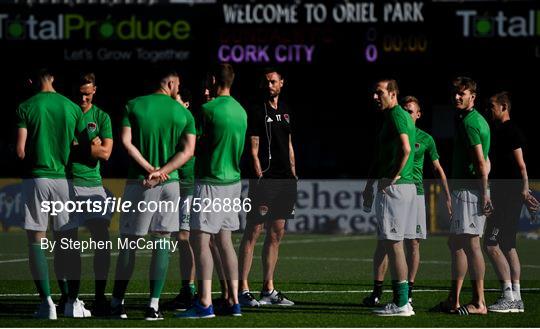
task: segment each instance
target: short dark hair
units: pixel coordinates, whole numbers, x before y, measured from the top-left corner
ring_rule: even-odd
[[[493,100],[497,103],[501,105],[505,105],[507,106],[507,110],[510,111],[511,107],[511,96],[509,92],[505,91],[500,91],[502,92],[497,93],[491,97],[491,100]]]
[[[28,78],[31,85],[40,88],[45,81],[52,79],[55,76],[49,68],[41,68],[32,72]]]
[[[477,90],[477,86],[476,82],[472,79],[468,77],[461,76],[456,78],[453,81],[453,85],[456,89],[463,90],[469,90],[472,94],[476,94]]]
[[[396,98],[399,94],[399,88],[396,80],[394,79],[382,79],[377,82],[379,83],[387,83],[387,91],[390,92],[395,92],[396,96]]]
[[[153,77],[154,84],[159,86],[163,83],[168,79],[172,77],[180,77],[178,73],[174,70],[166,69],[159,70],[159,69],[153,73],[154,79]]]
[[[89,73],[85,73],[81,74],[79,81],[79,85],[82,86],[82,85],[91,84],[95,85],[96,83],[96,81],[95,74],[91,72],[87,72]]]
[[[222,63],[218,65],[217,65],[212,72],[212,74],[215,78],[216,85],[223,88],[230,88],[232,85],[234,81],[235,75],[234,70],[231,64],[227,63]]]
[[[281,71],[274,67],[267,67],[263,69],[263,75],[267,76],[265,75],[272,73],[276,73],[278,75],[280,79],[284,79],[283,78]]]
[[[409,103],[413,103],[417,104],[419,112],[422,112],[419,101],[415,96],[411,96],[410,95],[403,97],[401,104],[405,105]]]

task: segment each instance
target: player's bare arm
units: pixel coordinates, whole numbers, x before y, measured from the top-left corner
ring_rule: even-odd
[[[398,150],[398,159],[400,159],[399,164],[399,166],[394,174],[392,178],[392,183],[395,183],[400,177],[401,172],[405,166],[411,153],[411,148],[409,142],[409,136],[406,134],[400,134],[400,138],[401,146]]]
[[[168,179],[170,173],[184,165],[188,161],[193,157],[195,149],[196,138],[196,134],[185,134],[182,138],[181,145],[182,143],[182,151],[178,152],[162,167],[158,170],[154,172],[149,174],[148,179],[151,180],[155,178],[159,178],[163,181]]]
[[[292,138],[290,134],[289,137],[289,155],[292,175],[297,178],[297,176],[295,168],[295,155],[293,146],[292,142]]]
[[[97,137],[92,140],[91,147],[91,156],[95,158],[100,160],[107,161],[109,158],[111,154],[113,146],[113,139],[109,138],[105,138],[102,140],[98,137]],[[95,144],[94,140],[96,140]]]
[[[383,179],[381,180],[379,189],[384,191],[384,189],[390,185],[394,184],[400,177],[401,172],[405,166],[409,157],[411,153],[411,148],[409,142],[409,138],[407,134],[399,134],[401,147],[398,150],[396,157],[400,160],[398,162],[399,164],[394,174],[388,179]]]
[[[17,136],[16,151],[17,157],[22,161],[25,157],[25,148],[27,137],[27,129],[25,128],[18,128]]]
[[[444,170],[440,164],[439,160],[435,160],[432,162],[435,173],[436,172],[440,179],[443,186],[446,198],[446,204],[450,217],[452,214],[452,210],[451,195],[449,189],[447,178],[445,173]]]
[[[132,136],[130,127],[122,127],[121,137],[122,143],[126,149],[129,156],[133,158],[136,162],[138,164],[143,168],[149,173],[153,172],[155,169],[142,155],[138,149],[132,144]]]
[[[492,208],[490,196],[488,190],[488,177],[490,166],[487,160],[484,158],[482,146],[481,144],[478,144],[473,147],[473,162],[477,173],[481,181],[482,195],[483,202],[482,205],[484,210],[484,214],[487,216],[491,215],[493,209]]]
[[[258,159],[259,141],[259,137],[257,136],[251,136],[250,138],[251,150],[251,154],[255,173],[256,173],[257,177],[261,177],[263,176],[262,169],[259,158]]]
[[[513,151],[514,158],[517,164],[521,174],[523,186],[522,189],[522,196],[525,203],[528,208],[537,211],[540,207],[540,202],[530,194],[529,186],[527,169],[526,164],[524,160],[522,148],[518,148]]]

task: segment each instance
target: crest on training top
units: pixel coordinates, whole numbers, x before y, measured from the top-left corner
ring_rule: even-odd
[[[286,120],[287,123],[290,123],[290,119],[288,114],[285,114],[283,115],[285,120]]]
[[[94,122],[89,122],[87,125],[87,131],[91,133],[96,131],[97,127],[97,124]]]

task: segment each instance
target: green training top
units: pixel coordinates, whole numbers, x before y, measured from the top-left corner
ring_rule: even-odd
[[[186,196],[193,195],[195,175],[195,157],[193,157],[185,163],[178,171],[179,178],[180,182],[180,192],[182,196]]]
[[[132,139],[132,143],[141,153],[144,158],[154,167],[162,167],[182,148],[181,139],[183,135],[196,133],[194,119],[190,111],[168,95],[156,93],[132,99],[126,106],[122,123],[122,127],[131,127]],[[128,174],[128,179],[143,179],[149,174],[131,158]],[[178,171],[176,170],[169,174],[170,179],[166,182],[178,181]]]
[[[452,178],[466,180],[478,179],[478,175],[474,167],[473,160],[473,146],[481,144],[484,158],[487,159],[490,146],[490,129],[488,123],[480,113],[474,109],[467,112],[459,114],[460,117],[457,125],[457,129],[454,138],[454,145],[452,167]],[[471,185],[464,182],[460,182],[454,181],[454,189],[467,188],[462,184]]]
[[[30,163],[30,176],[38,178],[67,178],[68,164],[71,146],[75,136],[78,123],[82,115],[79,106],[57,92],[40,92],[19,105],[17,112],[17,127],[27,129],[26,152],[25,159]]]
[[[431,135],[416,127],[416,138],[414,158],[414,165],[413,176],[414,180],[417,190],[417,195],[424,195],[423,180],[424,153],[429,153],[431,162],[439,159],[439,157],[434,140]]]
[[[93,187],[102,185],[100,170],[100,160],[93,158],[90,154],[90,143],[94,138],[99,136],[102,140],[106,138],[111,139],[113,138],[111,122],[109,115],[94,104],[87,112],[82,114],[82,118],[79,124],[78,131],[81,131],[77,137],[79,145],[78,152],[72,154],[72,168],[73,182],[75,186]]]
[[[232,96],[218,96],[213,100],[203,105],[202,110],[201,135],[197,149],[196,174],[197,179],[202,183],[216,185],[226,185],[235,183],[240,181],[240,159],[244,149],[245,137],[247,126],[247,115],[245,110]]]
[[[411,152],[405,165],[400,174],[401,178],[395,184],[410,184],[414,183],[413,175],[415,135],[415,127],[411,117],[399,104],[394,107],[384,112],[384,122],[379,137],[378,168],[378,178],[391,178],[399,164],[397,157],[398,151],[401,147],[400,134],[408,134]]]
[[[193,195],[194,188],[195,174],[195,165],[196,159],[194,155],[190,160],[189,160],[182,166],[178,169],[178,173],[180,182],[180,193],[182,197],[187,196]],[[195,119],[195,123],[197,134],[198,138],[200,134],[200,129],[199,125],[201,120]]]

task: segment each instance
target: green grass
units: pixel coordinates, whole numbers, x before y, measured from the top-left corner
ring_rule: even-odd
[[[370,314],[370,309],[360,306],[361,300],[371,288],[371,255],[376,242],[372,236],[287,235],[281,248],[276,280],[278,288],[285,292],[297,304],[291,308],[267,307],[256,309],[245,309],[243,318],[220,317],[204,320],[175,319],[172,313],[166,312],[164,321],[150,323],[142,320],[143,312],[148,296],[147,276],[150,257],[149,252],[141,253],[137,259],[136,272],[129,286],[126,302],[129,319],[123,321],[97,318],[77,320],[61,318],[57,321],[32,320],[31,315],[38,300],[33,283],[30,278],[26,258],[24,233],[0,233],[0,327],[7,327],[526,327],[538,325],[540,318],[540,262],[535,251],[540,247],[540,241],[520,239],[518,243],[523,266],[522,285],[525,290],[522,294],[527,307],[524,314],[490,314],[486,316],[471,316],[465,319],[460,316],[430,313],[426,311],[445,297],[449,281],[449,258],[445,237],[431,237],[422,244],[422,261],[415,286],[418,291],[414,295],[416,316],[409,318],[380,318]],[[91,304],[93,287],[91,254],[86,253],[83,258],[82,298]],[[174,254],[169,269],[169,279],[165,287],[162,301],[172,298],[179,287],[178,256]],[[492,269],[488,263],[486,277],[486,297],[488,304],[498,297],[498,283]],[[261,288],[260,256],[254,262],[251,285],[253,292]],[[468,283],[462,297],[463,303],[471,297]],[[385,292],[383,299],[391,300],[391,293]],[[56,282],[52,282],[53,292],[58,293]],[[113,256],[111,274],[114,270],[115,260]],[[112,291],[112,280],[106,291]],[[237,245],[241,236],[235,234]],[[255,254],[260,255],[260,244]],[[215,285],[213,290],[218,291],[219,287]]]

